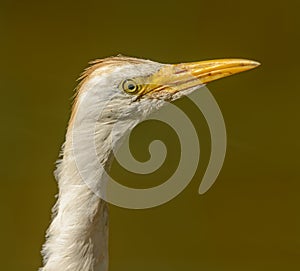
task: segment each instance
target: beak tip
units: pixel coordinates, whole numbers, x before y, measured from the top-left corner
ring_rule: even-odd
[[[254,67],[252,68],[255,68],[261,65],[261,63],[257,61],[249,60],[250,63],[248,63],[252,66]]]

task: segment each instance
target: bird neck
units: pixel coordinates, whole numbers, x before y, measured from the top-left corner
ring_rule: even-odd
[[[108,271],[108,207],[106,203],[95,194],[89,188],[82,180],[76,166],[72,152],[72,144],[70,136],[67,134],[66,140],[63,150],[63,158],[59,163],[56,173],[59,189],[58,199],[53,209],[53,219],[46,236],[46,242],[43,247],[42,253],[44,258],[44,267],[39,271],[73,271],[77,270],[84,271]],[[103,154],[103,161],[108,167],[108,154]],[[103,144],[106,144],[104,139]]]

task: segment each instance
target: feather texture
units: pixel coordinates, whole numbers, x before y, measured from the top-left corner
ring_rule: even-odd
[[[81,146],[82,151],[79,155],[79,159],[86,160],[90,154],[85,151],[86,140],[85,135],[89,133],[85,128],[90,122],[94,121],[95,112],[102,111],[102,118],[97,120],[97,127],[96,138],[98,146],[99,161],[106,170],[110,169],[112,145],[109,136],[113,126],[118,120],[122,130],[116,135],[120,140],[124,132],[133,128],[137,121],[143,114],[134,114],[138,112],[147,112],[144,104],[135,104],[129,105],[130,97],[118,89],[117,85],[127,76],[149,74],[157,70],[161,64],[145,60],[120,56],[93,61],[80,77],[73,104],[71,116],[68,126],[65,142],[62,147],[61,156],[57,163],[55,174],[59,188],[58,199],[52,211],[52,221],[46,233],[46,240],[42,250],[44,266],[39,271],[108,271],[108,205],[91,190],[82,179],[76,165],[73,153],[72,135],[75,119],[79,118],[78,130],[82,132]],[[87,170],[95,172],[98,168],[87,164]],[[120,121],[118,117],[121,113],[127,116]],[[80,103],[82,115],[78,117],[78,108]],[[85,92],[89,93],[89,99],[84,100]],[[107,100],[112,103],[106,105]]]

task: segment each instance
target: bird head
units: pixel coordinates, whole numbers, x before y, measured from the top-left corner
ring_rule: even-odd
[[[93,61],[80,78],[81,81],[79,85],[71,119],[71,123],[81,103],[82,113],[79,120],[83,121],[94,120],[95,116],[95,112],[98,112],[97,117],[100,122],[107,125],[132,119],[132,123],[143,119],[169,101],[173,101],[203,86],[212,81],[257,67],[259,63],[254,61],[242,59],[222,59],[176,64],[163,64],[147,60],[121,56],[117,56]]]

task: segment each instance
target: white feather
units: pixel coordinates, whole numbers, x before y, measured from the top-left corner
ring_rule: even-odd
[[[106,203],[91,191],[81,178],[76,166],[73,155],[71,131],[73,127],[70,122],[62,150],[62,157],[58,162],[55,173],[59,188],[58,200],[53,208],[53,219],[47,231],[46,238],[42,251],[44,265],[39,271],[108,271],[108,207]],[[143,75],[149,75],[159,69],[163,65],[148,60],[140,64],[129,64],[110,66],[103,66],[93,72],[82,86],[78,98],[78,105],[83,110],[83,114],[76,116],[77,111],[73,112],[79,124],[75,127],[82,133],[82,151],[79,158],[85,160],[90,153],[85,152],[85,135],[90,132],[85,130],[89,122],[94,121],[95,112],[103,111],[101,116],[98,120],[96,133],[99,158],[104,167],[109,169],[111,146],[108,139],[113,125],[118,121],[119,133],[115,135],[117,139],[114,143],[120,142],[125,131],[132,129],[136,124],[153,110],[157,108],[162,102],[158,100],[132,102],[132,97],[120,90],[119,85],[124,79]],[[97,168],[87,166],[87,170],[97,170]],[[87,92],[92,99],[85,99]],[[109,101],[110,105],[104,105]]]

